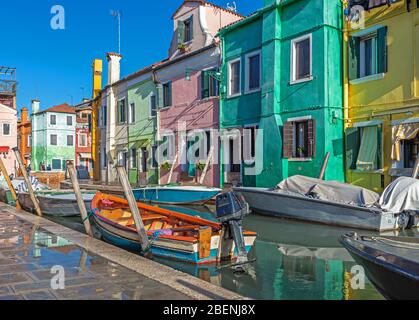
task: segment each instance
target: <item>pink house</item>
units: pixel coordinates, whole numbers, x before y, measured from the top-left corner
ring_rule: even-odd
[[[16,162],[12,148],[17,147],[17,111],[13,108],[0,103],[0,155],[6,167],[7,171],[9,175],[13,174],[16,178],[16,170],[17,166]],[[3,175],[0,174],[1,179],[3,179]]]
[[[225,26],[243,18],[240,14],[204,1],[186,0],[173,15],[174,31],[169,50],[169,58],[158,65],[154,69],[157,86],[159,111],[158,116],[159,135],[172,143],[171,164],[176,160],[172,170],[160,170],[160,183],[164,184],[170,182],[200,182],[203,167],[208,161],[208,156],[212,155],[208,171],[202,183],[207,186],[219,186],[220,178],[218,138],[212,129],[219,130],[219,75],[218,70],[221,59],[221,52],[218,40],[215,36],[219,30]],[[199,135],[206,143],[200,152],[196,152],[191,148],[196,138],[193,134]]]

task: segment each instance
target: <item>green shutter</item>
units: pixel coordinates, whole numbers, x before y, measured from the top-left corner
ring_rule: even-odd
[[[164,107],[163,103],[164,101],[164,95],[163,86],[162,84],[158,84],[156,85],[157,93],[157,107],[160,108]]]
[[[356,169],[356,164],[358,157],[360,144],[359,137],[359,133],[358,128],[348,128],[346,131],[346,169],[349,170],[353,169],[352,170]]]
[[[377,68],[377,72],[380,73],[386,73],[388,70],[388,59],[387,40],[388,27],[383,27],[378,30],[377,35],[378,33],[377,53],[378,57],[377,61],[378,63]]]
[[[193,40],[193,34],[194,36],[193,29],[194,31],[193,25],[194,21],[193,20],[193,16],[191,16],[189,20],[190,30],[189,40]]]
[[[380,125],[378,126],[377,135],[377,158],[378,156],[377,163],[377,169],[379,170],[383,168],[383,147],[382,149],[383,143],[382,145],[383,137],[382,138],[383,131],[382,125]]]
[[[183,21],[178,21],[177,33],[178,37],[178,45],[184,43],[184,39],[185,25]]]
[[[209,96],[209,80],[210,82],[209,72],[207,71],[202,71],[201,76],[201,95],[202,99],[208,98]]]
[[[360,75],[360,38],[358,37],[350,37],[349,42],[349,59],[348,64],[349,62],[348,70],[349,76],[349,80],[358,79]]]
[[[172,106],[172,82],[169,82],[167,85],[167,91],[168,89],[167,98],[168,102],[167,100],[166,106]]]

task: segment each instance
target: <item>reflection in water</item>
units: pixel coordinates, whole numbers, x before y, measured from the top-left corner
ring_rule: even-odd
[[[352,258],[339,242],[339,238],[345,233],[357,230],[292,221],[252,214],[244,220],[244,225],[246,229],[258,232],[258,237],[249,256],[257,261],[249,266],[248,274],[236,275],[230,268],[220,269],[215,265],[201,266],[155,258],[159,262],[240,294],[256,299],[273,299],[296,300],[310,299],[319,300],[331,300],[384,299],[367,280],[365,290],[353,290],[350,285],[352,277],[351,270],[355,263]],[[213,207],[191,206],[186,207],[170,206],[165,208],[208,219],[214,220]],[[401,232],[389,232],[384,235],[418,236],[418,232],[410,230]],[[376,235],[376,233],[365,231],[357,231],[366,235]]]

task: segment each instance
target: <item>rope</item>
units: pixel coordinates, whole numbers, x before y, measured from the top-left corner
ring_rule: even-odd
[[[86,222],[89,218],[97,212],[100,211],[96,208],[94,209],[92,209],[88,214],[86,218],[82,220],[82,223]]]
[[[154,232],[147,248],[144,251],[144,253],[147,253],[151,248],[154,243],[159,237],[159,236],[163,234],[163,232],[161,231],[157,231],[155,232]]]
[[[400,248],[409,249],[419,250],[419,243],[408,243],[400,241],[394,240],[389,239],[380,237],[372,237],[371,240],[382,243],[388,245]]]

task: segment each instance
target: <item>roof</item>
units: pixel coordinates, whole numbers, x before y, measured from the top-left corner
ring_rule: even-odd
[[[76,113],[75,108],[65,103],[60,105],[59,105],[51,107],[51,108],[38,112],[37,114],[48,113],[46,112],[55,113],[65,113],[74,114]]]
[[[222,7],[207,1],[203,0],[184,0],[183,2],[175,12],[172,16],[173,19],[176,15],[185,4],[189,2],[196,2],[201,4],[202,5],[212,6],[213,7],[217,9],[222,10],[226,12],[240,17],[244,17],[244,16],[236,12]]]

